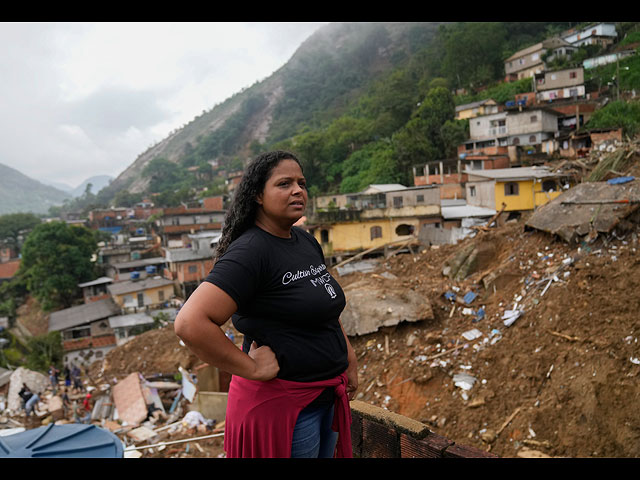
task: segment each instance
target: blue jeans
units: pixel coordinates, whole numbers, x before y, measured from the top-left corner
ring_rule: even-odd
[[[331,426],[333,421],[334,411],[333,403],[329,405],[305,409],[299,414],[294,430],[293,434],[291,454],[291,458],[333,458],[335,448],[337,441],[338,433],[332,430]]]

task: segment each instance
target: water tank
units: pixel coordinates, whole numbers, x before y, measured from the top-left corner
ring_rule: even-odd
[[[157,269],[156,266],[146,266],[146,268],[145,269],[147,274],[155,274]]]
[[[133,280],[138,280],[140,277],[140,273],[137,271],[135,271],[130,273],[130,279]]]
[[[60,425],[51,424],[47,426],[29,430],[11,435],[0,437],[0,458],[122,458],[124,451],[122,441],[115,435],[109,431],[93,425],[77,424],[70,424]]]

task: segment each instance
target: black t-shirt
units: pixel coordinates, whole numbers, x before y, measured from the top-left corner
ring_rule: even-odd
[[[232,318],[235,328],[244,334],[243,350],[247,353],[253,340],[259,345],[267,345],[274,351],[280,367],[278,378],[304,382],[326,380],[344,372],[348,364],[346,343],[339,322],[339,317],[345,306],[345,295],[337,282],[328,272],[321,247],[312,235],[294,226],[291,231],[291,238],[279,238],[254,225],[233,242],[217,262],[205,280],[215,284],[231,296],[239,308]]]

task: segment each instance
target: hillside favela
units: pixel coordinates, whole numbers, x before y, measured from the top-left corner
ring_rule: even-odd
[[[210,272],[229,206],[249,162],[264,151],[292,151],[301,161],[310,200],[297,225],[318,240],[329,272],[343,289],[347,304],[339,319],[357,358],[358,389],[350,402],[353,460],[371,458],[639,458],[640,399],[640,243],[640,22],[530,22],[372,23],[327,23],[313,33],[277,71],[215,105],[203,105],[202,113],[129,161],[129,166],[113,178],[91,177],[74,194],[44,185],[0,163],[0,457],[227,458],[223,439],[231,374],[203,361],[177,336],[173,326],[181,308]],[[229,319],[220,329],[240,349],[244,337]]]

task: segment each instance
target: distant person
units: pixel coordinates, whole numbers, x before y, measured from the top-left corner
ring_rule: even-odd
[[[33,396],[33,393],[26,384],[27,383],[23,383],[23,385],[21,389],[18,394],[21,398],[22,409],[26,409],[26,404],[29,399]]]
[[[58,382],[58,376],[59,372],[55,366],[51,365],[49,369],[49,378],[54,394],[57,390]]]
[[[75,393],[79,393],[83,391],[83,387],[80,369],[75,365],[73,365],[71,372],[71,376],[73,384],[73,392]]]
[[[64,369],[65,385],[67,388],[71,386],[71,370],[70,370],[68,365],[65,365]]]
[[[25,405],[26,416],[30,416],[31,412],[35,412],[35,408],[38,402],[41,400],[40,393],[34,393],[27,401]]]
[[[71,402],[68,395],[67,391],[67,387],[62,388],[62,393],[61,397],[63,404],[63,408],[65,418],[68,414],[71,406]]]

